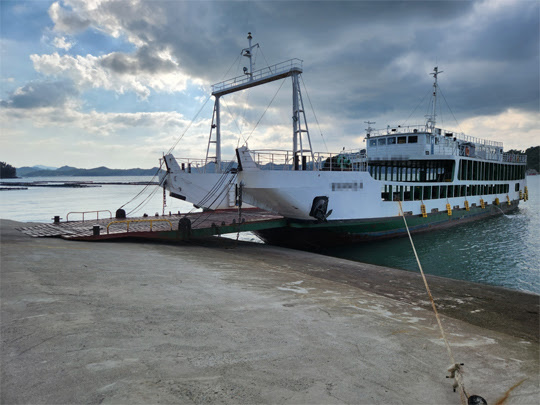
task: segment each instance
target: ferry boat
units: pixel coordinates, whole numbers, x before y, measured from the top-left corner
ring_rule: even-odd
[[[250,150],[245,146],[237,149],[238,167],[238,183],[243,196],[259,207],[279,214],[288,219],[288,228],[256,231],[257,235],[268,243],[301,248],[313,249],[318,247],[406,235],[405,218],[411,233],[456,225],[517,209],[520,201],[529,198],[526,183],[526,155],[505,153],[502,142],[481,139],[436,127],[436,110],[439,70],[435,66],[431,112],[423,126],[389,126],[381,130],[373,129],[369,121],[365,139],[367,148],[354,151],[344,151],[334,154],[312,152],[302,101],[297,95],[293,99],[293,149],[289,151]],[[300,95],[298,79],[293,76],[293,94]]]

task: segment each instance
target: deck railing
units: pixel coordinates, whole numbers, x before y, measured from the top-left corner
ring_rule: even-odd
[[[216,164],[212,161],[207,161],[206,159],[184,158],[175,158],[180,167],[183,171],[197,173],[215,173]],[[221,163],[223,171],[230,166],[231,161],[222,161]]]
[[[304,159],[298,156],[298,170],[340,171],[367,171],[367,159],[364,151],[346,151],[348,152],[334,153],[315,152],[312,159],[311,153],[304,154]],[[263,170],[282,170],[287,171],[294,170],[294,155],[292,151],[280,150],[250,150],[251,156],[256,165]]]
[[[503,148],[503,143],[501,142],[485,139],[475,137],[461,133],[439,128],[432,129],[428,128],[424,125],[420,125],[409,125],[403,126],[399,125],[395,126],[389,126],[385,129],[372,129],[369,133],[370,137],[384,136],[389,135],[424,133],[428,133],[449,138],[455,138],[467,142],[476,143],[474,144],[495,147]]]
[[[527,161],[527,155],[523,155],[510,153],[504,153],[503,156],[503,162],[520,163],[526,163]]]

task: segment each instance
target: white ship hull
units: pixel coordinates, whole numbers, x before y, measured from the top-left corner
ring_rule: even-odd
[[[332,211],[327,221],[380,218],[400,216],[400,209],[397,201],[382,201],[381,196],[381,189],[386,185],[397,187],[405,185],[398,182],[384,182],[375,180],[366,172],[329,172],[295,171],[283,172],[258,170],[240,172],[239,179],[243,184],[243,193],[254,200],[258,207],[278,213],[288,218],[300,220],[316,220],[310,214],[315,197],[324,196],[328,198],[328,211]],[[424,205],[427,213],[447,211],[447,203],[453,209],[464,209],[466,200],[470,206],[480,206],[482,200],[489,205],[498,199],[499,204],[515,203],[520,200],[519,190],[524,190],[525,180],[513,181],[512,188],[508,193],[497,193],[486,195],[467,196],[438,199],[401,202],[404,212],[413,215],[422,215],[421,205]],[[414,186],[448,187],[448,183],[419,183]]]

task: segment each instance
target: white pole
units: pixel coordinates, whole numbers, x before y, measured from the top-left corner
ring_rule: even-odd
[[[220,104],[219,100],[220,98],[216,96],[215,106],[216,110],[216,167],[216,173],[221,173],[221,144],[220,121]]]
[[[297,72],[292,74],[293,90],[293,118],[292,116],[293,122],[293,166],[296,170],[296,162],[298,150],[298,129],[299,121],[298,123],[299,118],[298,93],[297,89],[298,83],[298,76]]]
[[[253,74],[252,76],[253,71],[252,62],[252,36],[250,31],[248,34],[249,48],[248,46],[249,56],[250,67],[249,71],[250,81],[253,80]]]

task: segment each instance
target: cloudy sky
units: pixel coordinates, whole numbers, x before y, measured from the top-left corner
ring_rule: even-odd
[[[540,144],[539,83],[539,4],[538,0],[438,1],[211,1],[107,0],[19,1],[1,0],[1,24],[0,159],[18,167],[28,165],[128,168],[157,166],[159,157],[181,139],[173,152],[179,157],[204,157],[212,118],[211,84],[240,75],[248,60],[239,56],[242,48],[246,47],[248,30],[260,46],[255,55],[255,70],[295,57],[303,60],[303,94],[315,151],[362,148],[367,120],[374,121],[377,128],[400,124],[423,124],[432,83],[431,71],[436,64],[444,72],[439,78],[441,93],[438,125],[478,137],[503,141],[506,149],[522,149]],[[250,148],[291,149],[291,79],[222,98],[224,156],[232,156],[235,147],[247,140]]]

